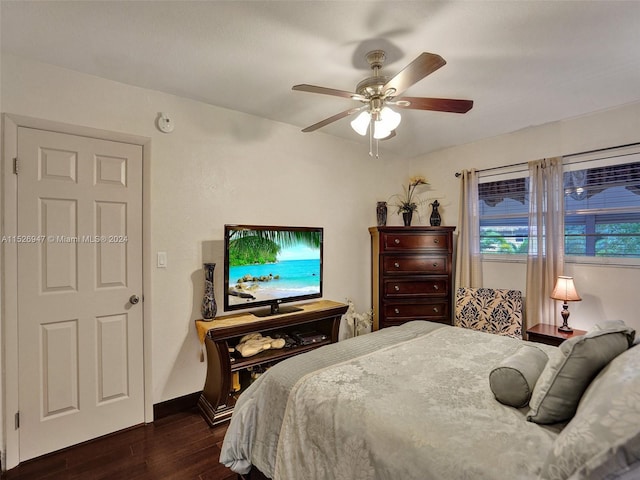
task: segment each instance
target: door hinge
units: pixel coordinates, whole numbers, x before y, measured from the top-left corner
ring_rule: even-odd
[[[15,413],[14,421],[16,430],[19,429],[20,425],[20,415],[19,411]]]
[[[17,157],[13,159],[13,173],[17,175],[18,173],[18,168],[19,166]]]

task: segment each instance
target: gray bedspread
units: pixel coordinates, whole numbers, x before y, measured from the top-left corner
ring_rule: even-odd
[[[481,479],[536,479],[558,431],[525,421],[525,411],[507,407],[497,402],[490,389],[488,380],[491,369],[519,346],[520,340],[426,322],[411,322],[400,327],[391,328],[324,347],[288,360],[273,367],[242,394],[237,404],[223,444],[220,461],[239,473],[247,473],[252,463],[273,480],[368,479],[440,479],[444,480]],[[556,347],[538,346],[552,352]]]

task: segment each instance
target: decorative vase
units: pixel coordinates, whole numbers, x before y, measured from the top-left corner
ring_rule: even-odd
[[[411,211],[407,212],[404,212],[402,213],[403,217],[404,226],[410,226],[411,224],[413,212]]]
[[[204,263],[203,267],[205,275],[205,282],[204,295],[201,307],[201,314],[204,320],[212,320],[215,318],[217,311],[217,306],[214,293],[214,272],[216,264],[214,263]]]
[[[376,212],[377,216],[377,225],[380,226],[385,226],[387,221],[387,206],[386,202],[382,201],[378,201],[380,202],[377,202]]]
[[[433,226],[440,226],[441,224],[441,217],[439,213],[438,208],[440,205],[439,203],[436,199],[431,205],[432,205],[432,212],[430,218],[430,225]]]

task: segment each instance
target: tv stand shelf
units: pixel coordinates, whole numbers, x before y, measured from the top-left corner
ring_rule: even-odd
[[[267,350],[250,357],[237,359],[231,362],[231,371],[233,372],[242,370],[247,368],[266,363],[273,363],[289,357],[295,355],[314,349],[334,342],[328,339],[327,340],[309,345],[294,347],[290,348],[274,349]]]
[[[297,305],[298,311],[265,317],[259,317],[251,313],[245,313],[220,317],[210,322],[197,321],[201,326],[206,323],[208,330],[204,340],[207,354],[207,374],[203,391],[198,401],[199,410],[209,425],[213,426],[229,419],[238,397],[249,383],[249,368],[270,366],[285,359],[337,341],[341,316],[347,311],[348,305],[328,300],[321,300]],[[230,353],[229,349],[236,346],[241,338],[248,333],[259,332],[266,336],[280,332],[289,334],[297,330],[314,330],[328,336],[326,340],[309,345],[263,351],[253,356],[244,358]],[[241,391],[233,391],[232,376],[237,373],[240,377]]]

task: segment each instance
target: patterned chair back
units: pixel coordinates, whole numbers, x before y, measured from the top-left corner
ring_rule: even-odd
[[[463,288],[456,290],[454,325],[466,328],[474,329],[490,333],[522,339],[522,315],[523,309],[522,292],[518,290],[482,288]]]

